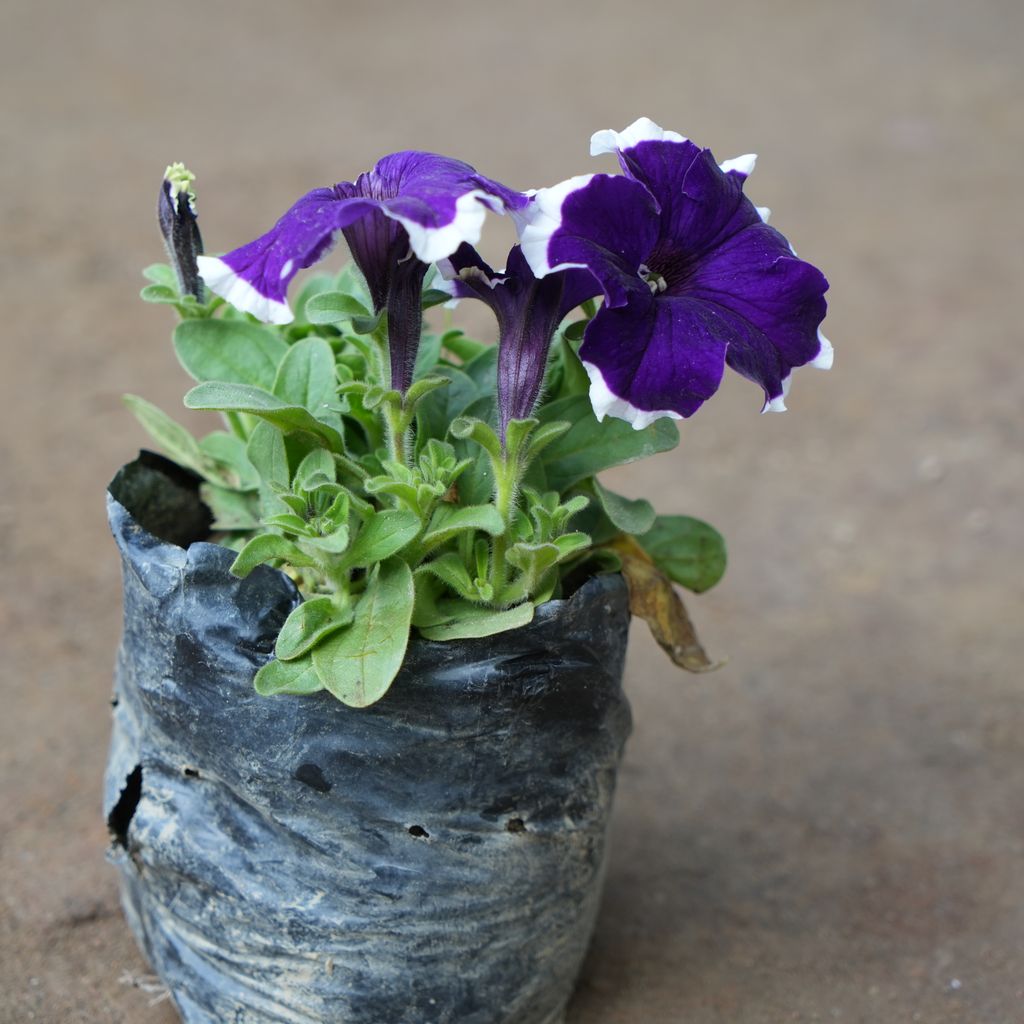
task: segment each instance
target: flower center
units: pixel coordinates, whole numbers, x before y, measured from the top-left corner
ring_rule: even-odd
[[[645,264],[641,264],[638,270],[640,276],[648,286],[652,293],[656,295],[666,291],[668,284],[664,276],[652,270]]]

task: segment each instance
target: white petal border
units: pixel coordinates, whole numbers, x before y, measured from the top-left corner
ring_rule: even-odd
[[[517,215],[522,253],[536,277],[541,278],[560,269],[585,268],[585,264],[568,262],[552,265],[549,261],[549,244],[552,237],[562,224],[562,208],[569,195],[586,187],[598,175],[588,174],[573,177],[553,186],[537,190],[531,197],[527,206]]]
[[[412,250],[419,259],[427,263],[432,263],[449,256],[464,242],[474,245],[479,241],[488,210],[501,214],[505,213],[505,205],[501,200],[480,189],[475,189],[461,195],[456,201],[454,217],[450,222],[439,227],[428,227],[410,218],[400,216],[388,210],[386,204],[381,205],[381,212],[402,225],[408,233]]]
[[[649,118],[640,117],[621,132],[610,129],[600,130],[592,135],[590,145],[590,156],[596,156],[608,153],[615,153],[629,149],[645,141],[686,142],[686,138],[678,133],[664,130]]]
[[[682,415],[672,410],[647,411],[639,409],[613,393],[607,385],[599,368],[594,364],[584,361],[582,365],[586,371],[590,380],[589,396],[596,418],[600,423],[607,416],[627,421],[636,430],[644,429],[660,418],[682,419]]]
[[[278,301],[263,295],[219,257],[197,256],[198,272],[206,285],[215,293],[243,312],[248,312],[263,322],[281,325],[291,323],[295,317],[287,303]]]

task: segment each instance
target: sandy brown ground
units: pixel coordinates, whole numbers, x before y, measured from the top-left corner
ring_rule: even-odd
[[[732,542],[727,581],[690,605],[712,652],[730,659],[716,676],[680,678],[638,629],[627,674],[637,722],[621,784],[606,902],[570,1024],[772,1024],[813,1021],[1008,1024],[1024,1020],[1024,768],[1022,524],[1024,465],[1020,326],[1023,8],[1017,0],[886,0],[493,4],[215,3],[10,3],[0,23],[0,271],[4,316],[0,456],[4,708],[0,714],[0,1022],[172,1024],[173,1010],[126,982],[146,970],[120,917],[99,803],[111,665],[119,630],[119,569],[103,516],[103,486],[145,439],[118,402],[129,389],[174,410],[187,383],[169,348],[170,315],[136,301],[139,268],[161,256],[151,208],[164,164],[182,158],[199,172],[202,229],[213,251],[247,241],[305,189],[355,175],[383,153],[412,146],[450,152],[521,188],[589,171],[588,134],[647,114],[728,156],[756,149],[762,161],[747,190],[833,283],[828,331],[838,350],[833,373],[800,372],[785,416],[759,417],[756,389],[737,379],[686,427],[679,451],[613,476],[619,487],[714,521]]]

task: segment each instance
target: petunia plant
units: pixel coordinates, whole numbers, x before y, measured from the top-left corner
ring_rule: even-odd
[[[725,571],[725,545],[713,527],[685,515],[657,515],[649,501],[616,495],[598,477],[606,469],[673,448],[680,438],[674,421],[692,415],[718,388],[726,365],[762,387],[764,411],[782,411],[794,368],[831,365],[831,347],[820,331],[827,284],[743,194],[753,156],[717,164],[709,151],[642,118],[624,131],[595,133],[591,153],[617,153],[623,174],[591,174],[528,193],[513,190],[455,159],[411,150],[383,158],[369,173],[301,197],[264,235],[219,257],[203,255],[192,175],[180,163],[167,168],[158,211],[170,263],[148,267],[143,298],[176,308],[175,352],[196,385],[185,397],[186,408],[220,412],[224,426],[200,439],[140,397],[128,396],[128,405],[161,448],[198,476],[215,537],[237,552],[232,571],[242,577],[264,563],[287,571],[305,597],[284,624],[254,686],[263,695],[329,692],[348,705],[367,706],[384,695],[401,666],[412,633],[436,642],[486,636],[530,623],[537,605],[565,593],[591,573],[622,571],[630,587],[631,603],[678,665],[697,671],[710,667],[672,582],[698,593],[714,585]],[[478,341],[451,324],[438,330],[425,325],[423,310],[468,299],[485,303],[497,320],[496,345]],[[519,236],[500,271],[489,266],[475,249],[488,213],[511,215]],[[337,273],[310,276],[289,306],[289,284],[299,272],[322,260],[341,235],[353,259]]]

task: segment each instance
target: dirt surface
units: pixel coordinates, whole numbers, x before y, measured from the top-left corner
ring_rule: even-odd
[[[517,187],[539,186],[610,164],[587,157],[589,133],[647,115],[714,148],[720,159],[755,149],[762,159],[747,191],[833,283],[827,332],[837,346],[834,371],[798,373],[786,415],[760,417],[757,389],[737,378],[686,427],[679,451],[609,476],[621,490],[654,495],[661,510],[703,515],[730,538],[731,567],[721,587],[689,604],[711,652],[730,660],[716,675],[680,678],[638,628],[627,673],[637,724],[622,778],[605,904],[570,1024],[774,1024],[812,1021],[1013,1024],[1024,1019],[1024,763],[1022,525],[1024,482],[1020,316],[1015,306],[1024,265],[1018,180],[1024,156],[1023,8],[1017,0],[732,3],[392,4],[27,3],[6,6],[0,38],[0,279],[4,300],[0,497],[4,705],[0,725],[0,1022],[172,1024],[173,1010],[139,985],[146,969],[120,916],[99,804],[112,661],[119,631],[119,568],[103,515],[104,484],[145,440],[118,401],[129,390],[174,410],[187,383],[169,348],[170,315],[136,301],[140,267],[161,257],[152,209],[164,164],[182,158],[199,173],[201,225],[211,251],[247,241],[308,188],[353,176],[387,151],[416,147],[448,152]]]

